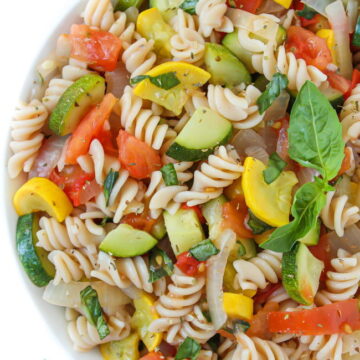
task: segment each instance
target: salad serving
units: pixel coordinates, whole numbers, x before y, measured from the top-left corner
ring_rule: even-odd
[[[317,359],[360,359],[360,322],[359,299],[360,263],[360,18],[358,0],[100,0],[88,0],[81,15],[82,20],[59,36],[52,53],[37,66],[35,83],[26,102],[19,103],[12,121],[8,172],[11,180],[23,175],[25,180],[12,197],[17,214],[16,247],[20,262],[33,285],[44,287],[43,300],[64,308],[68,334],[76,351],[88,351],[97,347],[105,360]]]

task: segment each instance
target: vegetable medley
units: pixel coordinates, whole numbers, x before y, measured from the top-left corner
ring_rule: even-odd
[[[67,33],[59,35],[55,51],[37,67],[37,78],[28,101],[18,105],[11,126],[11,156],[7,165],[11,180],[21,176],[25,179],[12,198],[18,217],[16,240],[18,256],[31,282],[45,288],[43,300],[64,308],[68,333],[76,351],[88,351],[98,346],[104,360],[223,359],[358,359],[360,355],[360,315],[359,308],[360,250],[360,18],[358,0],[149,0],[89,0],[82,14],[82,24],[73,24]]]

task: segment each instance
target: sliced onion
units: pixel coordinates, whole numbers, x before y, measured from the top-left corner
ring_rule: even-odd
[[[358,9],[358,0],[348,0],[346,11],[349,20],[350,32],[351,33],[353,33],[355,29],[356,24],[359,10]]]
[[[262,136],[258,134],[258,133],[251,129],[247,129],[245,130],[240,130],[234,137],[231,141],[231,143],[235,148],[239,155],[243,158],[247,156],[246,151],[246,149],[252,146],[257,146],[261,147],[265,149],[266,148],[266,144]]]
[[[326,12],[325,10],[327,6],[333,2],[335,1],[333,0],[302,0],[302,4],[303,3],[315,10],[319,13],[325,16],[327,16]]]
[[[279,96],[275,99],[271,106],[266,110],[265,115],[263,121],[268,124],[272,124],[281,119],[285,117],[288,106],[290,100],[290,96],[288,92],[286,91],[282,91]]]
[[[271,14],[280,18],[287,10],[281,5],[277,3],[272,0],[266,0],[268,1],[264,1],[261,6],[257,11],[258,14]]]
[[[82,188],[79,194],[79,202],[80,204],[84,204],[86,203],[98,195],[102,190],[101,186],[97,183],[95,179],[93,180],[85,183],[85,184]]]
[[[299,186],[301,186],[305,184],[306,183],[313,182],[314,180],[315,175],[316,177],[317,172],[316,170],[309,168],[301,167],[300,170],[298,170],[296,174],[299,181]]]
[[[120,288],[108,285],[107,283],[101,281],[87,282],[73,282],[67,283],[61,282],[55,286],[52,280],[46,287],[42,298],[49,303],[54,305],[72,308],[79,310],[81,304],[80,293],[83,289],[90,285],[97,291],[100,303],[104,311],[108,314],[113,314],[121,310],[121,307],[126,304],[130,303],[130,299],[124,294]]]
[[[345,229],[343,238],[338,236],[335,231],[329,232],[327,235],[330,245],[330,251],[332,256],[336,257],[337,249],[341,248],[351,253],[356,253],[360,251],[360,229],[355,223]]]
[[[33,165],[32,169],[29,174],[29,179],[35,177],[43,177],[48,178],[53,169],[55,168],[59,160],[65,143],[68,137],[51,136],[44,142],[37,156]]]
[[[349,34],[350,32],[350,26],[348,18],[345,12],[344,6],[341,0],[337,0],[331,4],[326,7],[326,13],[329,21],[334,32],[335,40],[335,51],[340,75],[341,75],[351,80],[353,70],[352,59],[352,54],[350,48]]]
[[[267,165],[268,164],[269,156],[268,152],[262,147],[260,146],[250,146],[251,147],[247,147],[245,150],[247,156],[255,158],[261,161],[265,164]]]
[[[120,61],[114,71],[105,73],[105,77],[107,85],[107,93],[111,93],[115,96],[119,98],[123,95],[124,88],[128,85],[130,77],[130,75],[126,69],[124,64]]]
[[[223,308],[223,279],[226,265],[230,252],[234,245],[236,240],[236,235],[231,229],[227,229],[215,240],[215,244],[220,251],[216,256],[212,256],[207,262],[206,292],[210,315],[214,326],[216,330],[221,328],[227,320],[227,316]]]

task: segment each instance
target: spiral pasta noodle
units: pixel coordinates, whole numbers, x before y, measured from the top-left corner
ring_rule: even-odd
[[[97,268],[91,271],[91,276],[99,279],[110,285],[116,286],[122,289],[125,289],[133,285],[137,288],[149,293],[155,292],[157,296],[165,292],[166,288],[166,282],[164,277],[153,283],[149,283],[149,275],[148,262],[146,258],[139,256],[131,258],[120,258],[115,260],[112,256],[100,251],[98,255],[97,264]]]
[[[224,187],[228,186],[235,180],[240,177],[243,170],[237,153],[235,149],[228,145],[229,146],[220,146],[215,152],[215,153],[209,156],[206,162],[201,165],[200,170],[196,170],[194,174],[194,181],[191,190],[178,193],[174,199],[177,202],[186,202],[188,206],[192,206],[204,203],[219,196],[222,192]]]
[[[274,284],[278,282],[281,275],[281,264],[282,254],[268,250],[264,250],[251,259],[247,260],[240,259],[235,261],[233,265],[237,273],[235,280],[235,284],[243,290],[252,289],[250,290],[264,289],[269,282]]]
[[[65,220],[64,224],[59,223],[55,218],[49,218],[42,216],[39,222],[40,230],[37,231],[37,236],[39,240],[37,245],[48,251],[69,249],[76,248],[86,248],[91,253],[96,252],[96,248],[102,239],[91,234],[81,218],[68,216]]]
[[[188,190],[187,186],[181,185],[192,179],[192,172],[185,172],[192,166],[193,162],[181,162],[179,163],[175,163],[174,166],[178,177],[179,185],[166,186],[163,180],[161,171],[156,171],[152,173],[149,186],[145,194],[145,199],[150,199],[149,206],[150,211],[151,209],[151,216],[154,218],[158,218],[160,215],[163,209],[168,211],[170,214],[174,214],[180,208],[180,204],[173,200],[175,196],[179,193]]]
[[[90,253],[87,249],[83,248],[84,249],[67,249],[63,251],[59,250],[54,250],[50,252],[48,256],[50,261],[54,264],[56,272],[54,280],[54,284],[56,285],[63,281],[68,284],[71,281],[80,281],[84,276],[88,279],[90,279],[92,270],[96,265],[96,257],[94,253]]]
[[[352,256],[343,249],[338,249],[337,258],[331,260],[332,268],[336,271],[328,271],[326,275],[327,276],[326,283],[326,289],[319,291],[315,297],[315,303],[319,305],[324,305],[353,298],[357,291],[359,286],[360,276],[360,254],[358,253]]]
[[[360,102],[360,85],[358,85],[352,90],[351,94],[345,102],[340,115],[341,122],[343,134],[343,140],[346,142],[351,141],[356,148],[359,153],[360,151],[360,110],[359,106]]]
[[[348,201],[348,195],[335,196],[335,191],[327,192],[326,199],[326,203],[325,207],[321,210],[321,218],[326,227],[336,232],[338,236],[344,236],[344,228],[356,223],[360,220],[360,216],[359,207],[351,205]]]
[[[58,102],[60,98],[67,89],[67,88],[73,84],[73,81],[69,80],[55,78],[55,79],[50,80],[48,88],[46,89],[45,94],[42,100],[43,103],[50,112],[54,109]]]
[[[306,336],[300,336],[300,343],[308,345],[308,349],[313,352],[313,358],[317,360],[325,360],[329,359],[334,360],[341,360],[343,351],[343,340],[341,334],[335,334],[331,335]]]
[[[29,172],[31,168],[44,139],[44,135],[40,133],[40,131],[44,125],[48,116],[48,112],[44,105],[38,100],[34,99],[28,104],[22,103],[16,108],[14,117],[11,123],[11,138],[10,147],[13,153],[8,162],[8,172],[11,179],[16,178],[22,171]]]
[[[86,75],[90,74],[92,72],[91,71],[87,69],[87,63],[73,58],[69,58],[69,60],[68,64],[63,67],[62,72],[62,79],[70,81],[75,81]]]
[[[165,140],[174,138],[177,135],[175,131],[170,129],[167,124],[160,124],[161,117],[153,114],[150,109],[143,109],[143,101],[139,96],[134,95],[133,90],[129,85],[124,89],[124,93],[120,100],[121,112],[121,124],[125,130],[139,139],[145,142],[156,150],[159,150],[163,144]]]
[[[67,326],[67,332],[73,344],[74,349],[78,351],[87,351],[98,345],[112,341],[116,341],[124,339],[129,335],[131,330],[130,325],[130,318],[125,311],[109,317],[108,323],[110,334],[102,340],[100,340],[96,327],[91,324],[84,315],[80,315],[75,318],[72,317]]]
[[[256,101],[261,94],[261,93],[257,88],[252,85],[248,86],[245,91],[237,95],[230,90],[219,85],[210,85],[208,87],[208,91],[207,96],[210,108],[233,123],[234,128],[239,129],[246,129],[253,128],[261,122],[265,114],[260,115]]]
[[[233,31],[234,27],[231,21],[225,14],[227,10],[226,0],[200,0],[196,5],[196,13],[199,17],[199,33],[206,37],[210,37],[210,36],[214,30],[221,32],[229,33]]]
[[[296,58],[294,54],[290,52],[286,52],[285,48],[283,45],[279,47],[277,52],[275,53],[272,44],[267,44],[263,54],[256,54],[252,56],[252,63],[255,70],[265,76],[269,81],[277,71],[287,76],[289,82],[287,87],[291,90],[295,90],[299,91],[305,82],[308,80],[312,81],[318,87],[327,80],[327,76],[314,66],[306,64],[305,60]]]

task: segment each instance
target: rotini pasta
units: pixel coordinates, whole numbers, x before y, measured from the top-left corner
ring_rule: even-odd
[[[69,80],[61,79],[56,79],[56,78],[51,80],[48,87],[45,92],[45,94],[42,100],[42,102],[50,112],[54,109],[63,93],[67,90],[67,88],[73,84],[73,81]]]
[[[64,80],[71,81],[75,81],[82,77],[91,73],[91,71],[87,69],[87,64],[84,62],[73,58],[69,58],[69,60],[68,64],[63,67],[62,72],[62,77]]]

